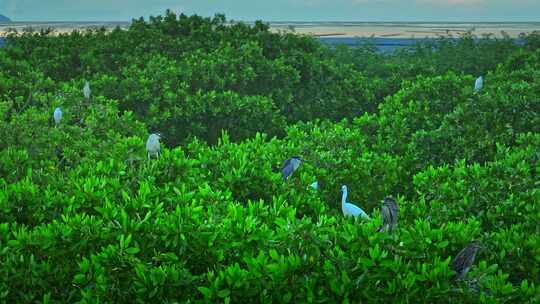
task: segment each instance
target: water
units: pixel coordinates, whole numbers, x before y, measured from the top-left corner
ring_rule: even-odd
[[[329,46],[345,45],[349,47],[356,47],[368,43],[373,43],[379,52],[384,53],[390,53],[398,49],[413,46],[419,42],[433,40],[429,38],[425,39],[415,38],[373,38],[351,37],[318,37],[319,41]]]
[[[329,46],[345,45],[351,47],[355,47],[367,43],[374,43],[378,51],[385,53],[391,52],[397,49],[414,45],[414,44],[427,39],[413,39],[391,38],[377,38],[369,39],[371,38],[339,37],[318,37],[319,41]],[[7,42],[5,38],[0,37],[0,48]]]
[[[432,38],[411,38],[407,39],[401,38],[372,38],[350,37],[318,37],[317,39],[324,44],[328,46],[333,47],[340,45],[344,45],[350,47],[357,47],[366,44],[373,44],[376,48],[378,52],[383,53],[391,53],[396,50],[404,48],[413,46],[418,43],[423,42],[428,42],[437,40]],[[7,42],[5,38],[0,37],[0,48]],[[515,39],[516,43],[521,43],[522,41]]]
[[[520,33],[536,31],[540,31],[540,22],[487,22],[475,23],[453,22],[269,22],[272,32],[285,31],[293,31],[299,34],[311,35],[319,39],[322,43],[332,46],[342,44],[352,47],[368,42],[374,43],[378,50],[384,53],[413,45],[423,40],[431,40],[442,36],[458,38],[463,33],[470,32],[478,37],[489,34],[499,37],[506,35],[513,38],[518,38]],[[20,31],[26,27],[32,27],[37,30],[41,28],[53,28],[58,32],[68,32],[74,29],[83,30],[89,28],[103,27],[112,28],[118,26],[125,28],[129,26],[130,22],[14,22],[6,24],[0,24],[0,48],[6,42],[1,36],[9,28],[15,28]],[[371,36],[375,38],[365,38]],[[253,22],[245,22],[251,24]]]

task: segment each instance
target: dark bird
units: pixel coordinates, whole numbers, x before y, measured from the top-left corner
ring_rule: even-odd
[[[63,169],[64,167],[65,162],[65,158],[64,155],[63,150],[60,146],[56,146],[55,149],[55,154],[58,160],[57,165],[57,167]]]
[[[283,179],[286,180],[296,171],[301,164],[302,163],[302,159],[298,156],[293,156],[285,161],[282,166],[281,171]]]
[[[477,253],[479,249],[483,248],[483,247],[480,241],[475,240],[470,243],[458,253],[454,259],[451,264],[451,268],[456,272],[456,279],[463,279],[466,275],[470,269],[474,262]]]
[[[383,221],[382,226],[377,230],[380,232],[388,231],[393,232],[397,227],[398,218],[399,210],[396,200],[392,196],[388,196],[384,198],[383,204],[381,208],[381,213]]]

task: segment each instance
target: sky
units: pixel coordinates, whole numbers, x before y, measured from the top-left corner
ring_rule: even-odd
[[[224,13],[228,19],[240,21],[252,21],[256,20],[271,21],[445,21],[470,22],[474,21],[503,22],[540,21],[540,0],[265,0],[110,0],[0,0],[0,13],[9,17],[14,21],[129,21],[134,18],[163,14],[168,8],[176,12],[206,16],[212,16],[216,13]]]

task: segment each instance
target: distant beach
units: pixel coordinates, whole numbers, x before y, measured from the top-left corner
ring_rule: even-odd
[[[480,39],[486,33],[498,38],[503,37],[503,32],[511,38],[518,38],[521,33],[529,33],[535,31],[540,31],[540,22],[520,23],[434,23],[414,22],[410,23],[396,22],[270,22],[271,32],[290,32],[317,37],[323,43],[333,46],[343,44],[350,46],[354,46],[369,42],[374,44],[380,52],[390,52],[394,50],[413,45],[420,41],[425,39],[429,40],[441,37],[459,38],[460,35],[469,31]],[[6,42],[1,37],[7,35],[10,29],[15,29],[19,32],[26,28],[31,28],[35,30],[50,28],[54,29],[56,33],[67,33],[77,29],[83,31],[87,29],[104,27],[111,30],[116,27],[125,28],[129,27],[130,22],[14,22],[7,24],[0,24],[0,47]]]
[[[483,35],[490,34],[496,37],[503,37],[503,32],[512,38],[516,38],[522,33],[529,33],[533,31],[540,31],[540,22],[519,22],[485,23],[433,22],[269,22],[272,32],[286,31],[320,37],[362,37],[389,38],[436,38],[442,36],[448,36],[459,37],[459,35],[470,31],[479,38]],[[5,36],[10,29],[15,29],[19,32],[26,28],[32,28],[36,30],[51,28],[58,33],[64,33],[76,30],[104,27],[110,29],[117,27],[127,28],[131,22],[14,22],[0,24],[0,36]]]
[[[500,23],[439,23],[417,22],[275,22],[271,23],[272,31],[293,31],[297,33],[323,37],[362,37],[387,38],[437,38],[441,36],[445,36],[458,37],[462,34],[470,32],[478,37],[488,34],[499,38],[507,35],[512,38],[517,38],[522,33],[529,33],[535,31],[540,31],[540,22]]]
[[[79,30],[82,31],[87,29],[104,27],[108,29],[112,29],[117,27],[124,28],[128,28],[131,22],[12,22],[8,23],[0,23],[0,37],[5,36],[12,30],[16,30],[20,32],[30,28],[36,31],[49,28],[53,29],[57,33],[68,33],[75,30]]]

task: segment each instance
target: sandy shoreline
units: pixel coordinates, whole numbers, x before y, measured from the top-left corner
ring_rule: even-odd
[[[333,22],[292,23],[280,22],[270,24],[272,32],[294,31],[295,33],[321,37],[368,37],[372,36],[383,38],[435,38],[450,35],[456,37],[468,31],[479,37],[483,35],[490,34],[496,37],[503,37],[502,31],[514,39],[522,33],[529,33],[533,31],[540,31],[540,23],[373,23]],[[32,23],[28,22],[17,22],[8,24],[0,24],[0,36],[6,36],[11,28],[20,32],[31,26],[35,30],[53,28],[56,33],[68,33],[74,30],[84,30],[90,28],[106,27],[111,30],[117,26],[124,28],[129,26],[129,22],[82,22],[78,23],[62,22],[53,22],[49,23],[41,22]]]
[[[502,31],[512,38],[517,38],[522,33],[529,33],[535,31],[540,31],[540,25],[536,26],[532,25],[516,26],[507,26],[503,25],[491,25],[471,27],[466,25],[459,27],[440,27],[436,26],[432,27],[416,26],[402,26],[398,25],[390,26],[348,26],[344,27],[336,26],[295,27],[293,32],[316,36],[339,37],[368,37],[372,36],[382,38],[434,38],[451,35],[458,38],[461,34],[471,31],[474,35],[480,37],[484,35],[491,34],[495,37],[503,37]],[[273,27],[271,31],[290,30],[288,27]]]
[[[122,28],[127,28],[130,24],[126,22],[82,22],[78,23],[62,22],[49,22],[51,23],[43,22],[14,22],[7,24],[0,24],[0,37],[4,37],[8,35],[10,31],[15,30],[22,32],[26,29],[31,28],[36,31],[49,28],[53,29],[55,33],[61,34],[65,33],[69,33],[75,30],[83,31],[87,29],[104,27],[108,29],[113,29],[118,26]]]

